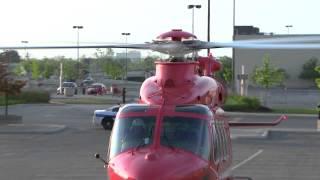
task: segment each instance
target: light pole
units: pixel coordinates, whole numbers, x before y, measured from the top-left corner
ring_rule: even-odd
[[[127,70],[128,66],[127,62],[128,64],[127,59],[127,47],[125,50],[125,77],[127,80],[127,74],[128,68]],[[127,44],[127,39],[130,34],[131,33],[125,32],[124,33],[120,33],[124,36],[125,36],[125,44]]]
[[[24,41],[26,40],[20,42],[23,44],[25,44],[25,52],[26,54],[25,57],[27,61],[29,58],[29,56],[27,50],[27,45],[28,41]]]
[[[79,30],[84,28],[82,27],[84,26],[73,26],[73,29],[77,29],[77,54],[78,68],[78,79],[80,79],[80,67],[79,52]]]
[[[292,25],[288,25],[284,26],[287,28],[287,34],[291,34],[290,33],[289,29],[293,27]]]
[[[200,9],[201,7],[201,5],[188,5],[188,9],[192,9],[192,34],[194,34],[194,8]]]
[[[232,73],[231,71],[231,86],[232,92],[235,92],[236,83],[235,78],[235,50],[236,49],[232,48],[232,54],[231,69]],[[236,13],[235,6],[235,0],[233,0],[233,32],[232,39],[234,42],[235,38],[236,34],[237,34],[235,26],[235,16],[236,18],[235,13]]]
[[[208,9],[207,24],[207,41],[210,42],[210,13],[211,9],[210,11],[211,4],[210,6],[210,0],[208,0]],[[208,48],[207,51],[208,57],[210,54],[210,48]]]

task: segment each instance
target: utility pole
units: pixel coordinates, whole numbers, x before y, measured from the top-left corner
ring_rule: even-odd
[[[208,0],[208,16],[207,20],[208,19],[207,26],[208,30],[207,28],[207,41],[210,42],[210,8],[211,4],[210,6],[210,0]],[[209,57],[210,51],[210,49],[207,49],[207,53]]]
[[[192,9],[192,34],[194,34],[194,8],[200,9],[201,7],[201,5],[188,5],[188,9]]]
[[[125,48],[125,79],[127,79],[128,66],[128,62],[126,61],[128,61],[127,54],[127,48]],[[130,34],[131,33],[126,32],[128,33],[123,32],[125,33],[121,33],[124,37],[125,35],[125,44],[127,44],[127,39]]]
[[[287,28],[287,34],[290,34],[290,28],[294,27],[292,26],[294,25],[288,25],[284,26]]]
[[[235,92],[236,87],[235,72],[235,48],[232,48],[232,54],[231,69],[232,73],[231,71],[231,88],[232,92]],[[235,26],[235,12],[236,14],[235,7],[235,0],[233,0],[233,31],[232,40],[234,41],[237,34]]]
[[[78,68],[78,78],[80,81],[80,66],[79,51],[79,30],[84,28],[82,27],[84,26],[73,26],[73,29],[77,29],[77,54]]]

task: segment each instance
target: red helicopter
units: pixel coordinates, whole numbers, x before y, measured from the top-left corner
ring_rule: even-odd
[[[206,42],[198,40],[193,34],[176,29],[162,34],[153,42],[141,44],[122,44],[67,46],[29,46],[28,49],[73,48],[123,48],[148,49],[168,54],[169,58],[156,61],[156,75],[147,79],[141,85],[139,102],[122,106],[117,114],[113,127],[106,161],[96,153],[96,158],[101,160],[105,165],[109,179],[113,180],[124,179],[130,180],[171,179],[210,179],[214,180],[251,179],[247,177],[236,177],[232,175],[232,148],[230,136],[230,127],[260,127],[275,126],[287,117],[283,116],[271,122],[233,122],[221,117],[224,111],[221,107],[226,98],[226,91],[222,84],[212,77],[215,72],[221,69],[221,65],[213,56],[203,57],[196,56],[196,52],[202,49],[232,47],[230,48],[271,49],[320,49],[320,44],[314,42],[320,40],[319,36],[303,38],[276,38],[268,39],[235,41],[227,43]],[[0,49],[24,49],[27,47],[0,47]],[[186,54],[192,54],[192,58],[186,58]]]
[[[181,30],[173,30],[157,37],[156,41],[145,45],[151,49],[169,54],[170,58],[156,62],[156,75],[147,79],[141,85],[139,102],[135,104],[128,104],[122,107],[117,115],[110,139],[107,161],[103,160],[97,153],[96,157],[104,162],[110,179],[126,179],[130,180],[141,179],[230,179],[251,179],[243,177],[234,177],[231,173],[232,155],[230,133],[229,127],[240,126],[275,126],[287,117],[283,116],[272,122],[258,123],[247,123],[231,122],[219,117],[223,112],[220,106],[224,103],[226,96],[226,91],[222,85],[212,77],[213,73],[221,69],[221,64],[212,56],[187,59],[183,55],[205,48],[210,48],[216,45],[196,40],[196,36]],[[273,46],[266,41],[255,44],[264,46]],[[250,42],[242,41],[249,47]]]

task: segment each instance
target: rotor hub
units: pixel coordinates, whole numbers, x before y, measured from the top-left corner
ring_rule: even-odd
[[[180,29],[174,29],[168,32],[166,32],[158,36],[157,39],[159,41],[178,41],[191,40],[195,40],[198,38],[195,35],[188,32],[183,31]]]

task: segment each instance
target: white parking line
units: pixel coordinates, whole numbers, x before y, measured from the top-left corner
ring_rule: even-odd
[[[265,150],[261,149],[259,150],[255,153],[246,159],[236,165],[231,168],[232,171],[236,169],[245,164],[259,155]]]

